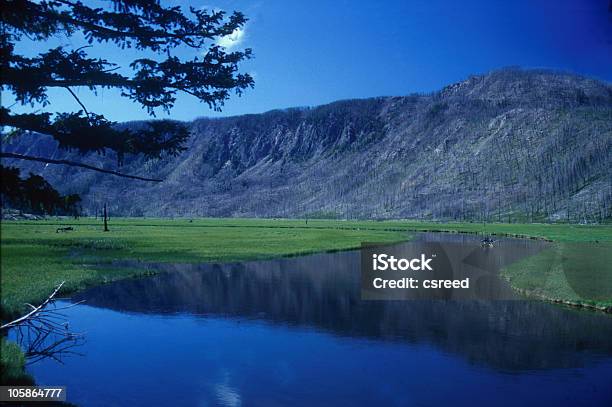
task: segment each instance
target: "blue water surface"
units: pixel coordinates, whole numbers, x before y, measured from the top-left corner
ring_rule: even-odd
[[[62,357],[62,363],[46,358],[28,367],[39,385],[66,385],[68,400],[81,406],[273,406],[280,405],[369,406],[612,406],[612,318],[608,315],[565,308],[540,302],[516,300],[361,301],[358,251],[235,264],[173,265],[140,265],[165,271],[156,276],[122,281],[81,292],[69,300],[86,302],[65,311],[72,330],[85,333],[85,342],[75,350],[81,354]],[[504,247],[503,243],[489,254],[504,263],[505,249],[529,255],[537,251],[531,241]],[[466,244],[478,244],[466,237]]]

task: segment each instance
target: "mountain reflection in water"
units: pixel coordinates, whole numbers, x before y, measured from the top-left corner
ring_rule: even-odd
[[[28,367],[39,385],[67,385],[68,401],[84,406],[217,405],[451,405],[540,406],[545,405],[608,406],[612,398],[612,316],[571,309],[540,302],[521,300],[443,300],[361,301],[360,251],[352,251],[299,257],[229,264],[150,264],[127,262],[114,264],[162,271],[155,276],[121,281],[79,292],[71,301],[86,300],[86,304],[69,309],[68,316],[74,329],[85,332],[87,342],[79,349],[84,356],[65,359],[65,366],[46,359]],[[545,242],[504,239],[492,250],[477,250],[480,241],[474,236],[424,233],[405,247],[417,250],[422,242],[463,243],[468,249],[458,272],[465,274],[484,267],[494,292],[512,293],[497,273],[501,267],[546,248]]]
[[[585,350],[612,355],[612,318],[606,315],[569,309],[537,301],[516,300],[506,301],[360,301],[360,259],[358,250],[343,252],[230,264],[140,264],[150,269],[166,272],[151,277],[121,281],[87,290],[73,297],[75,301],[85,300],[87,305],[127,312],[164,314],[183,313],[201,316],[211,315],[266,320],[274,323],[313,327],[338,335],[432,344],[446,351],[462,355],[471,361],[509,370],[573,367],[582,366]],[[501,244],[493,251],[489,251],[499,267],[536,253],[544,247],[543,242],[512,239],[506,239],[506,245]],[[441,234],[422,234],[420,239],[430,241],[477,242],[473,236]]]

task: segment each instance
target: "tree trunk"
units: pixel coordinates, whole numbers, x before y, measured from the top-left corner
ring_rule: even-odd
[[[103,209],[104,227],[104,231],[107,232],[109,231],[108,227],[107,218],[107,207],[105,202]]]

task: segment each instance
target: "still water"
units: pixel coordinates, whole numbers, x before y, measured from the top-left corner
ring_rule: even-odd
[[[510,406],[612,406],[612,316],[519,299],[491,300],[474,299],[361,301],[360,258],[359,250],[274,260],[227,264],[127,264],[164,271],[152,277],[127,280],[83,291],[67,301],[85,300],[84,304],[66,310],[73,331],[85,332],[85,343],[76,350],[83,355],[63,358],[63,365],[47,358],[28,367],[39,385],[66,385],[69,401],[82,406],[208,406],[273,405]],[[546,248],[544,242],[504,239],[493,249],[477,255],[500,267]],[[478,240],[470,235],[422,234],[412,244],[453,241],[478,250]],[[510,292],[501,279],[494,284],[496,292]]]

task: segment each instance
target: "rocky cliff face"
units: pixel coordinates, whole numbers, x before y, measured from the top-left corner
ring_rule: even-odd
[[[93,211],[106,201],[115,215],[312,217],[317,216],[360,218],[418,218],[523,221],[561,218],[573,221],[601,221],[612,216],[612,85],[573,75],[542,71],[525,71],[511,69],[473,77],[432,94],[343,101],[313,108],[291,109],[220,119],[199,119],[189,124],[192,134],[187,150],[177,157],[146,161],[138,156],[125,161],[122,171],[165,180],[158,184],[128,180],[92,172],[35,163],[4,162],[45,176],[60,192],[82,194],[86,210]],[[52,140],[34,134],[3,145],[3,149],[47,157],[76,159],[114,168],[115,158],[93,154],[85,157],[59,150]]]

